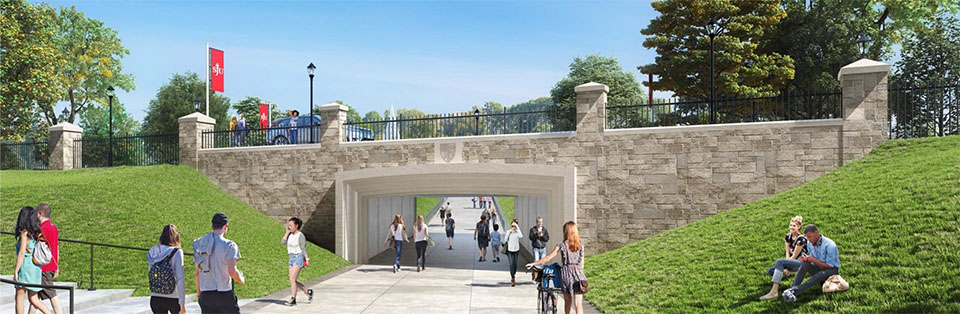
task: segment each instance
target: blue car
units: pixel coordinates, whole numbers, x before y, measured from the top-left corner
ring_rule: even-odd
[[[270,129],[267,133],[267,140],[274,145],[310,143],[310,117],[304,116],[299,116],[297,122],[297,128],[283,129]],[[353,126],[347,126],[344,131],[346,134],[345,138],[347,142],[358,141],[370,141],[374,140],[374,133],[370,130],[365,128]],[[322,132],[320,125],[321,120],[319,116],[312,116],[314,125],[313,132],[314,143],[319,143]],[[290,127],[290,121],[293,117],[287,117],[274,120],[271,124],[271,128],[285,128]],[[292,137],[296,137],[295,142]]]

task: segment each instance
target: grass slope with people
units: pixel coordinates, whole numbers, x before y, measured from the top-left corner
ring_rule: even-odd
[[[45,202],[52,206],[52,220],[59,229],[61,238],[146,248],[156,245],[163,226],[169,223],[177,225],[181,233],[182,246],[186,252],[192,252],[192,241],[210,231],[212,214],[219,212],[227,214],[230,220],[227,237],[238,244],[242,257],[237,264],[246,277],[246,286],[235,286],[239,298],[260,297],[289,287],[286,247],[279,243],[285,231],[283,225],[217,188],[198,172],[188,167],[165,166],[123,167],[105,169],[85,169],[66,171],[0,171],[0,191],[2,202],[0,229],[12,233],[20,207]],[[94,247],[94,281],[96,288],[136,288],[135,295],[149,295],[146,252],[102,247]],[[85,287],[89,284],[90,250],[88,245],[61,242],[60,281],[79,282]],[[313,244],[306,246],[312,263],[301,272],[302,279],[313,278],[350,264],[338,256]],[[13,235],[1,235],[0,240],[0,260],[0,274],[12,274],[15,258]],[[186,286],[188,295],[194,291],[192,259],[185,256]]]
[[[960,210],[960,136],[889,141],[866,156],[802,186],[631,244],[625,247],[588,258],[584,265],[592,288],[586,298],[600,310],[608,313],[793,312],[802,313],[833,312],[882,313],[927,312],[960,313]],[[823,295],[818,287],[808,290],[794,303],[786,303],[780,298],[770,301],[758,301],[758,297],[770,291],[770,277],[766,273],[767,268],[784,255],[784,238],[789,220],[795,215],[803,215],[804,222],[818,225],[821,233],[837,242],[841,266],[840,273],[850,284],[850,291]],[[794,279],[791,275],[783,281],[786,286]]]

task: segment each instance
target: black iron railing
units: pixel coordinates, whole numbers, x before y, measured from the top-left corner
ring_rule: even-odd
[[[22,170],[49,169],[49,163],[50,155],[48,142],[44,141],[38,142],[10,143],[0,143],[0,169],[5,170],[13,169]]]
[[[574,131],[576,114],[575,108],[563,109],[555,106],[545,110],[516,112],[511,112],[506,109],[500,112],[486,112],[474,113],[466,112],[412,117],[401,115],[394,118],[372,121],[345,122],[343,141],[347,142],[356,141],[389,140],[489,135]]]
[[[839,91],[830,93],[791,93],[785,92],[773,97],[746,98],[740,97],[719,97],[714,102],[715,113],[717,123],[731,123],[798,120],[840,118],[842,108],[842,95]],[[607,106],[607,129],[709,124],[710,120],[710,100],[700,100],[672,99],[656,101],[652,104],[638,101],[622,103],[613,103]]]
[[[126,246],[92,242],[59,238],[58,243],[62,242],[67,243],[73,243],[85,245],[89,245],[90,253],[89,273],[90,279],[89,288],[86,290],[96,290],[94,282],[94,248],[95,246],[141,251],[149,251],[149,248],[145,248]],[[16,235],[10,232],[0,231],[0,234],[9,235]],[[184,252],[184,256],[193,256],[193,253]]]
[[[0,278],[0,282],[15,285],[27,287],[47,289],[68,290],[69,292],[69,313],[72,314],[74,313],[75,296],[75,286],[51,285],[31,284],[5,279]]]
[[[305,125],[294,127],[246,128],[248,129],[222,130],[217,130],[203,131],[201,137],[201,148],[251,147],[255,146],[311,144],[311,129],[313,133],[313,143],[320,143],[321,128],[318,124],[313,126]]]
[[[891,138],[908,138],[960,134],[960,83],[950,85],[937,85],[917,87],[896,87],[891,84],[888,93],[888,116],[890,123],[889,133]]]
[[[137,166],[167,164],[179,164],[179,134],[159,134],[157,135],[145,135],[118,137],[114,137],[111,144],[110,138],[100,137],[85,137],[74,141],[74,168],[106,167],[115,166]]]

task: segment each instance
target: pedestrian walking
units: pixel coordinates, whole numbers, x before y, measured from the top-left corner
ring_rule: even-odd
[[[447,213],[449,213],[451,209],[450,203],[448,201],[446,204],[441,206],[439,210],[441,221],[442,224],[444,222],[447,215]]]
[[[54,285],[53,279],[59,276],[58,264],[59,260],[59,229],[51,222],[51,209],[49,205],[45,203],[40,203],[36,209],[39,215],[40,227],[41,234],[49,246],[52,258],[48,264],[41,266],[42,275],[41,284],[46,285]],[[49,300],[52,311],[57,314],[63,313],[59,302],[56,289],[47,289],[45,288],[38,293],[40,300]],[[27,313],[33,313],[33,305]]]
[[[178,228],[172,224],[168,224],[161,231],[158,244],[150,248],[147,254],[149,280],[151,292],[150,305],[153,314],[181,314],[186,312],[185,305],[185,279],[183,263],[183,253]]]
[[[561,257],[561,271],[562,287],[565,309],[565,313],[569,314],[573,308],[580,314],[584,313],[582,303],[582,295],[588,291],[587,278],[583,271],[583,267],[584,257],[583,248],[576,223],[572,221],[569,221],[563,225],[563,242],[559,243],[552,252],[543,258],[526,265],[528,269],[537,264],[543,264],[549,261],[559,253]]]
[[[546,254],[545,248],[549,239],[549,233],[546,228],[543,227],[543,221],[541,217],[536,217],[536,225],[531,228],[529,232],[530,239],[533,250],[533,259],[538,260],[542,259]]]
[[[478,196],[478,197],[480,201],[480,208],[486,208],[486,201],[485,197],[482,196]]]
[[[471,198],[471,200],[473,203],[472,208],[477,208],[477,204],[478,200],[477,197],[473,197],[475,198]]]
[[[493,262],[499,262],[499,252],[501,247],[502,241],[502,235],[499,231],[499,224],[493,223],[493,231],[491,234],[491,245],[493,260]]]
[[[399,214],[395,216],[393,221],[388,230],[387,236],[385,240],[385,246],[388,245],[395,250],[396,256],[395,262],[393,268],[394,273],[400,271],[400,267],[401,255],[404,242],[410,242],[401,216]]]
[[[231,115],[228,128],[228,137],[229,143],[228,147],[233,147],[238,143],[237,138],[237,126],[238,122],[237,117],[236,115]]]
[[[417,258],[417,273],[425,269],[426,249],[428,245],[428,241],[429,236],[428,227],[424,220],[423,216],[418,215],[414,230],[414,236],[415,246]]]
[[[226,239],[225,235],[229,229],[229,221],[227,215],[220,213],[215,213],[212,219],[212,231],[193,241],[196,290],[198,301],[202,313],[239,313],[239,308],[233,287],[233,283],[244,285],[245,281],[243,274],[237,268],[236,262],[241,258],[238,246],[235,242]]]
[[[513,223],[510,230],[504,236],[503,242],[506,246],[507,252],[506,252],[509,262],[511,281],[511,286],[515,286],[515,278],[517,267],[519,251],[520,251],[520,240],[523,236],[517,223]]]
[[[296,299],[298,290],[302,291],[308,296],[308,300],[312,303],[313,293],[313,289],[308,289],[301,282],[297,281],[298,275],[303,267],[309,266],[309,259],[306,249],[306,239],[301,230],[303,224],[302,220],[296,217],[292,217],[287,221],[286,228],[286,232],[280,244],[286,245],[288,256],[288,276],[291,286],[291,298],[286,304],[293,307],[297,304]]]
[[[238,122],[237,126],[238,138],[238,146],[243,147],[247,145],[245,140],[248,130],[247,124],[243,114],[238,112]]]
[[[452,216],[453,215],[448,213],[447,217],[448,218],[444,221],[445,227],[446,236],[448,240],[448,250],[452,250],[452,245],[454,238],[455,225],[455,221],[452,217]]]
[[[289,126],[289,134],[290,138],[289,143],[292,144],[298,144],[298,126],[299,112],[296,110],[288,110],[288,114],[290,115]]]
[[[490,235],[489,228],[486,215],[482,214],[480,217],[480,221],[476,224],[476,227],[474,233],[474,240],[476,240],[478,244],[478,248],[480,255],[478,262],[482,262],[486,261],[487,248],[489,245]]]
[[[21,209],[18,216],[17,223],[14,230],[14,235],[17,239],[16,245],[17,257],[13,274],[13,281],[25,284],[41,284],[42,280],[42,274],[41,265],[37,265],[35,261],[34,255],[38,246],[38,239],[42,236],[40,228],[38,213],[33,207],[27,206]],[[25,304],[25,300],[45,314],[51,313],[41,301],[38,294],[42,289],[38,288],[15,285],[15,312],[18,314],[24,313]]]

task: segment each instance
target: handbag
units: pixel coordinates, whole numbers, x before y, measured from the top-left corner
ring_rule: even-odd
[[[52,261],[52,252],[49,245],[46,241],[37,241],[33,252],[32,253],[32,260],[34,264],[40,266],[44,266],[48,264]]]
[[[435,245],[435,241],[430,237],[428,235],[427,239],[427,243],[429,247],[433,247]]]
[[[829,293],[836,292],[845,291],[849,289],[849,283],[844,280],[839,274],[836,274],[831,276],[823,283],[822,290],[825,293]]]

